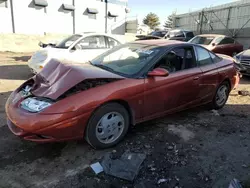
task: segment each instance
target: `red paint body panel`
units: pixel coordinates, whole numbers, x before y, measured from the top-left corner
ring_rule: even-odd
[[[212,52],[217,53],[224,54],[229,56],[233,56],[233,54],[235,54],[239,53],[243,51],[243,45],[236,43],[235,44],[231,44],[219,45],[212,48],[211,49]]]
[[[233,56],[235,54],[239,53],[243,51],[243,45],[239,43],[236,41],[233,42],[235,43],[221,44],[215,44],[216,40],[220,38],[224,38],[228,37],[226,35],[210,34],[201,34],[203,35],[198,35],[196,36],[207,37],[214,38],[211,42],[211,43],[207,45],[201,44],[202,46],[215,53],[224,54],[229,56]]]
[[[73,86],[85,79],[106,78],[112,78],[116,79],[115,81],[102,85],[88,89],[59,100],[39,113],[31,113],[19,107],[24,98],[19,91],[25,84],[21,86],[11,94],[6,104],[6,112],[8,119],[8,125],[11,131],[16,135],[28,140],[39,142],[51,142],[83,138],[85,129],[92,114],[98,107],[106,103],[113,101],[125,103],[129,106],[132,118],[134,124],[159,117],[164,115],[206,103],[211,102],[218,86],[225,80],[230,80],[232,90],[236,86],[239,80],[231,58],[223,56],[223,60],[216,64],[179,71],[168,75],[167,77],[151,77],[134,79],[130,78],[125,78],[93,66],[89,65],[84,65],[80,67],[65,65],[60,65],[56,60],[49,64],[50,68],[44,68],[40,75],[34,77],[35,85],[31,91],[34,95],[56,99]],[[50,70],[54,66],[54,71]],[[155,42],[151,41],[150,44]]]
[[[144,106],[144,117],[148,117],[150,120],[150,117],[158,116],[158,114],[163,114],[180,106],[180,105],[195,101],[199,96],[199,83],[199,79],[194,79],[201,76],[201,71],[198,67],[194,69],[185,71],[181,71],[171,74],[167,77],[150,77],[145,80]]]

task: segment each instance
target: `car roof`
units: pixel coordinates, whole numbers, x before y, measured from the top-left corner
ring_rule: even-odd
[[[165,46],[184,43],[186,42],[183,42],[175,40],[158,39],[157,39],[155,40],[141,40],[132,42],[130,43],[141,44],[147,45],[158,46]]]
[[[82,33],[78,33],[78,35],[87,36],[101,35],[112,37],[114,37],[114,35],[105,33],[89,32],[80,32]]]
[[[187,32],[192,32],[194,31],[183,29],[171,29],[173,30],[169,30],[169,32],[173,31],[177,31],[178,33],[178,31]]]
[[[200,35],[196,35],[198,36],[211,37],[228,37],[226,35],[216,34],[202,34]]]
[[[77,33],[73,35],[81,35],[81,38],[92,36],[100,35],[103,36],[110,37],[120,42],[120,43],[124,43],[124,39],[120,38],[119,36],[119,38],[115,35],[114,35],[107,33],[90,32],[80,32],[82,33]]]

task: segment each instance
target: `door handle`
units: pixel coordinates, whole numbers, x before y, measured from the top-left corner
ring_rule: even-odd
[[[193,80],[198,80],[200,78],[198,77],[194,77]]]

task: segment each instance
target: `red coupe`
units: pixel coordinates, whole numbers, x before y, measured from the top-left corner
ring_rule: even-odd
[[[198,45],[174,41],[158,40],[149,40],[147,41],[139,41],[118,46],[99,56],[91,62],[80,64],[74,64],[70,62],[60,62],[56,60],[51,60],[40,73],[28,80],[12,93],[6,103],[7,122],[10,129],[14,134],[28,140],[39,142],[51,142],[85,138],[94,148],[105,148],[113,146],[123,139],[130,126],[168,114],[203,104],[210,103],[216,109],[222,108],[228,99],[229,93],[239,82],[239,77],[234,66],[234,60],[227,56],[217,55]]]
[[[224,35],[210,34],[202,34],[204,35],[199,35],[190,40],[189,42],[195,44],[199,44],[210,50],[215,53],[218,53],[228,55],[233,57],[234,56],[239,53],[243,51],[243,46],[232,38]]]

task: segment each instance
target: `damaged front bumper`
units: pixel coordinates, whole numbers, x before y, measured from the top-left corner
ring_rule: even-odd
[[[82,139],[84,134],[85,127],[90,116],[91,112],[86,112],[81,114],[71,113],[70,112],[66,113],[56,113],[52,114],[34,113],[29,112],[24,109],[20,108],[20,104],[22,99],[18,93],[13,92],[7,101],[5,108],[7,116],[7,123],[9,128],[12,133],[26,140],[45,143],[46,142],[53,142],[69,140]]]

